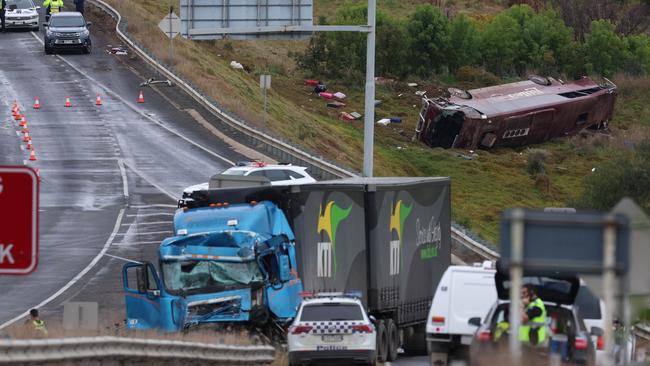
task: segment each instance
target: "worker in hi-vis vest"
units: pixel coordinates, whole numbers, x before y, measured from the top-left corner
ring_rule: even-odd
[[[49,15],[55,13],[57,13],[61,11],[63,7],[63,0],[44,0],[43,5],[44,8],[46,8],[46,20],[50,21],[49,20]]]
[[[536,291],[534,286],[530,284],[526,284],[522,289],[521,296],[524,307],[524,311],[522,315],[521,324],[519,331],[519,341],[535,346],[539,344],[543,344],[546,340],[546,322],[547,314],[544,304],[541,299],[537,296]]]

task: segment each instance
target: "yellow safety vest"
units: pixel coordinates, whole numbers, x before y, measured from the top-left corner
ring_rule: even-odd
[[[35,320],[34,319],[33,324],[36,330],[42,332],[43,332],[46,336],[48,332],[45,323],[45,321],[41,320]]]
[[[546,339],[546,310],[544,305],[541,299],[537,298],[535,300],[527,305],[526,310],[536,307],[541,308],[541,314],[535,318],[531,319],[525,324],[520,326],[519,331],[519,340],[522,342],[531,343],[531,336],[530,338],[532,332],[537,332],[537,338],[536,342],[531,345],[536,345],[544,343]]]
[[[509,322],[504,321],[502,322],[497,323],[494,334],[493,339],[494,342],[496,342],[500,339],[503,334],[507,332],[510,326]]]

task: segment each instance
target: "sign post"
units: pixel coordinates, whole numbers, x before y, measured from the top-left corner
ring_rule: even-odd
[[[264,95],[264,113],[263,120],[264,124],[266,124],[267,104],[267,92],[269,88],[270,90],[271,84],[271,75],[262,74],[261,76],[260,74],[260,87],[263,91]]]
[[[0,209],[3,214],[0,220],[0,275],[26,275],[34,271],[37,265],[38,257],[38,177],[34,170],[25,166],[0,166]]]
[[[181,24],[180,18],[174,13],[174,8],[171,4],[169,7],[169,14],[162,19],[158,25],[161,30],[168,36],[170,40],[169,53],[169,64],[173,66],[173,38],[177,36],[180,32]]]

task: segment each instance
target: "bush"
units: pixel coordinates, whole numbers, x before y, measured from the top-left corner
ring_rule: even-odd
[[[544,164],[547,158],[548,154],[547,150],[539,149],[529,149],[527,157],[527,165],[526,169],[528,173],[532,176],[536,176],[540,174],[545,174],[545,168]]]

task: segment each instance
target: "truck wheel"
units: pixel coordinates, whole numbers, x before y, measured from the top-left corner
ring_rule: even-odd
[[[427,355],[427,345],[424,325],[420,325],[415,328],[415,330],[411,336],[406,337],[403,347],[406,354],[411,355]]]
[[[397,327],[392,319],[388,319],[386,323],[387,338],[388,342],[387,347],[387,357],[388,361],[395,361],[398,355],[399,341],[399,333]]]
[[[386,327],[384,321],[385,320],[379,320],[377,327],[377,340],[376,344],[377,352],[377,360],[382,363],[386,362],[387,358],[387,343],[388,343]]]

